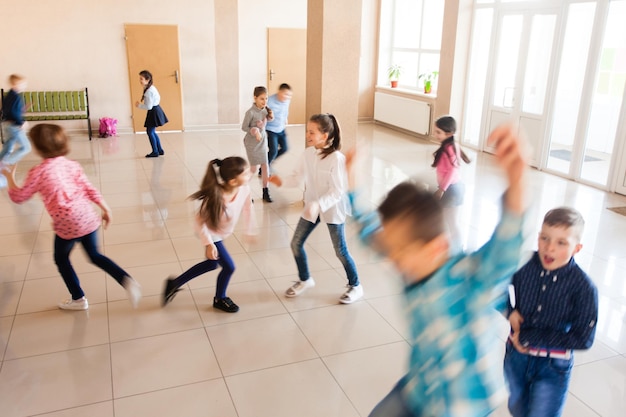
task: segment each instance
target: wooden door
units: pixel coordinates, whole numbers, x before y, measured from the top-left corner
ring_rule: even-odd
[[[304,124],[308,118],[305,113],[306,101],[306,29],[268,28],[268,90],[270,95],[276,92],[280,84],[285,83],[290,85],[293,93],[289,111],[289,124]]]
[[[153,74],[153,82],[161,97],[160,104],[169,119],[168,123],[158,130],[183,130],[182,98],[178,33],[178,25],[157,25],[125,24],[125,36],[128,60],[133,126],[135,132],[140,132],[145,130],[144,126],[146,110],[135,108],[135,101],[141,101],[143,89],[139,81],[139,71],[148,70]]]

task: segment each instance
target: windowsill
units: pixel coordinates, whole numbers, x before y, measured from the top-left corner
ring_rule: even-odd
[[[397,95],[408,96],[412,96],[422,98],[426,98],[430,100],[435,101],[437,97],[436,90],[428,94],[417,91],[417,90],[398,87],[394,88],[387,86],[376,85],[375,87],[376,91],[382,91],[387,92],[400,93]]]

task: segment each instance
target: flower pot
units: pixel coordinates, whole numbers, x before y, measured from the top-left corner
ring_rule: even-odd
[[[398,81],[396,80],[392,80],[390,81],[391,85],[391,88],[396,88],[398,84]]]
[[[430,81],[426,81],[424,85],[424,93],[427,94],[431,93],[432,90],[432,86]]]

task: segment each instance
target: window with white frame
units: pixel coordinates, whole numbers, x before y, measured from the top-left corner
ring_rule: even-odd
[[[424,82],[430,74],[436,84],[436,79],[433,73],[439,71],[440,52],[443,27],[443,16],[445,0],[381,0],[379,49],[378,80],[379,85],[388,86],[390,79],[388,75],[390,66],[400,66],[400,75],[398,81],[398,87],[409,89],[423,89]]]

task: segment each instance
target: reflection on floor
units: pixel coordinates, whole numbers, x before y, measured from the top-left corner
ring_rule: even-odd
[[[132,311],[123,289],[88,262],[79,248],[72,256],[90,302],[89,312],[64,312],[55,305],[68,294],[53,262],[51,221],[38,198],[20,206],[12,204],[3,190],[0,194],[0,407],[3,416],[213,416],[218,417],[365,416],[403,373],[409,347],[402,309],[401,285],[392,267],[358,243],[353,225],[348,227],[348,245],[356,261],[365,290],[365,299],[352,305],[338,305],[338,298],[347,284],[342,268],[334,255],[326,229],[320,226],[312,235],[306,247],[317,286],[298,298],[284,298],[284,291],[297,277],[289,245],[301,208],[302,189],[272,189],[273,204],[260,204],[261,188],[256,175],[252,180],[259,230],[258,242],[250,246],[243,243],[240,228],[225,242],[238,267],[227,294],[242,307],[238,314],[226,314],[211,308],[216,273],[196,278],[165,308],[159,307],[163,280],[202,259],[203,251],[191,228],[194,205],[185,198],[195,190],[211,158],[245,154],[239,130],[162,134],[165,157],[145,160],[148,144],[145,135],[127,135],[88,142],[85,137],[75,137],[70,157],[78,159],[113,209],[113,224],[100,234],[105,253],[126,268],[143,286],[144,296],[138,309]],[[623,416],[626,399],[626,218],[605,208],[626,205],[626,198],[535,171],[529,176],[533,203],[530,213],[528,249],[532,249],[543,212],[564,203],[581,210],[588,224],[578,262],[591,274],[600,291],[600,313],[596,342],[590,351],[578,353],[564,416]],[[367,157],[360,176],[375,203],[392,185],[412,175],[434,184],[434,174],[430,165],[435,146],[384,128],[367,124],[360,126],[358,141]],[[468,248],[476,248],[487,239],[494,226],[504,182],[491,156],[480,154],[462,169],[468,192],[461,218]],[[303,127],[289,127],[291,151],[275,164],[277,172],[289,172],[303,150]],[[38,159],[32,154],[18,167],[19,180]],[[503,407],[495,415],[507,416]]]

